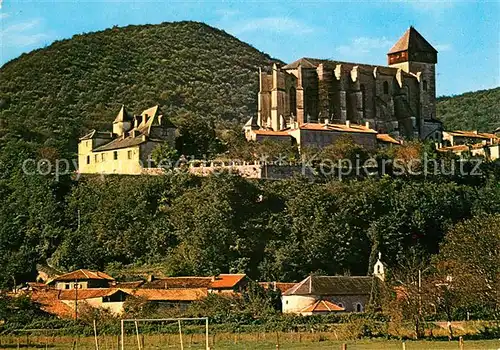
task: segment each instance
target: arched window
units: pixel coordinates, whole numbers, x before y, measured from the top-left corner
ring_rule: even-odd
[[[344,308],[344,307],[343,303],[336,303],[339,307]]]
[[[360,85],[361,97],[362,109],[363,113],[363,117],[365,117],[366,101],[366,96],[365,85],[363,84]]]
[[[356,306],[356,312],[362,312],[362,305],[359,303],[357,303]]]
[[[290,107],[289,105],[290,110],[290,114],[296,115],[297,114],[296,109],[296,89],[293,87],[291,87],[289,91],[289,99]]]
[[[385,94],[389,94],[389,83],[386,81],[384,81],[383,84],[383,93]]]

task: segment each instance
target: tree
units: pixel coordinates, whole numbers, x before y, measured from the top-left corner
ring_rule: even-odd
[[[462,296],[460,303],[464,306],[473,306],[479,302],[490,309],[496,319],[500,319],[500,215],[496,214],[472,218],[456,225],[446,236],[439,253],[436,263],[439,269],[441,277],[450,281],[451,288]]]
[[[153,148],[151,155],[151,159],[155,162],[156,166],[164,168],[171,169],[175,166],[177,161],[179,158],[178,152],[175,148],[171,147],[169,143],[165,142]]]

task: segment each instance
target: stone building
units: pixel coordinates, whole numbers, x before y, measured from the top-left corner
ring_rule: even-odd
[[[113,123],[113,132],[101,132],[93,130],[88,134],[80,138],[78,148],[79,173],[120,174],[141,174],[147,172],[147,168],[152,164],[150,158],[152,150],[158,145],[166,142],[174,147],[176,128],[157,106],[144,110],[140,115],[133,115],[128,112],[123,105]]]
[[[292,313],[304,315],[332,312],[363,312],[370,301],[374,284],[385,280],[385,270],[379,254],[379,258],[375,264],[372,276],[318,276],[312,275],[306,278],[285,292],[282,297],[282,309],[283,313]]]
[[[246,131],[251,130],[259,139],[259,133],[268,132],[267,137],[283,138],[284,134],[278,134],[285,130],[307,129],[305,138],[315,138],[308,134],[324,133],[323,128],[310,125],[329,125],[366,126],[381,134],[389,134],[397,138],[415,138],[441,141],[442,124],[435,119],[436,111],[436,99],[435,66],[437,62],[437,52],[414,27],[410,27],[391,49],[388,53],[388,66],[381,66],[312,58],[303,58],[281,67],[275,64],[269,72],[259,71],[258,115],[257,120],[251,120],[245,125]]]

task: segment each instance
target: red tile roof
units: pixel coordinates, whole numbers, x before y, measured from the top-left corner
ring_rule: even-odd
[[[466,145],[455,145],[457,146],[452,146],[444,147],[437,149],[437,151],[442,152],[457,152],[468,151],[469,149],[470,148]]]
[[[289,135],[288,131],[282,131],[264,130],[252,130],[252,132],[258,135],[267,136],[289,136]]]
[[[140,287],[146,282],[142,281],[133,281],[131,282],[117,282],[112,285],[114,287],[124,289],[135,289]]]
[[[459,137],[477,138],[484,139],[499,139],[499,137],[494,134],[490,133],[482,133],[475,131],[466,131],[457,130],[453,131],[447,131],[448,134],[452,136]]]
[[[144,298],[151,301],[193,301],[201,299],[208,295],[207,289],[203,288],[191,288],[187,289],[146,289],[122,290],[127,293],[135,296]]]
[[[392,137],[388,134],[377,134],[377,140],[384,143],[388,143],[400,145],[401,143]]]
[[[180,277],[169,277],[153,280],[153,281],[144,283],[140,288],[149,289],[171,289],[194,288],[220,289],[233,288],[247,275],[244,274],[220,274],[220,275],[213,277],[184,276]]]
[[[319,300],[312,305],[311,305],[301,310],[300,312],[309,312],[313,313],[318,312],[334,312],[345,311],[345,308],[339,306],[329,301],[325,300]]]
[[[78,269],[80,270],[73,271],[54,278],[51,282],[58,281],[65,281],[86,280],[103,280],[114,281],[114,278],[102,272],[98,271],[92,271],[84,269]]]
[[[61,301],[58,298],[59,291],[54,289],[50,289],[46,290],[33,291],[31,294],[31,299],[35,302],[40,303],[41,309],[51,314],[61,317],[72,317],[74,312],[72,308]]]
[[[244,279],[245,279],[246,275],[244,274],[221,274],[216,277],[215,281],[212,281],[210,287],[212,289],[220,289],[233,288]]]

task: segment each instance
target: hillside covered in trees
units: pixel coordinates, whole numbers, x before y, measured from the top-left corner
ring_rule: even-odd
[[[42,144],[76,150],[76,138],[91,128],[110,129],[110,124],[123,104],[136,113],[157,104],[175,121],[177,116],[187,111],[205,119],[218,118],[225,121],[241,122],[249,115],[255,114],[257,109],[258,67],[269,66],[272,62],[270,57],[222,31],[198,22],[178,22],[156,25],[132,26],[108,29],[100,32],[78,35],[68,40],[57,41],[48,47],[25,54],[3,66],[0,71],[2,83],[0,87],[0,137],[9,135]]]
[[[477,130],[485,132],[491,132],[500,126],[500,87],[494,89],[469,92],[455,96],[445,96],[438,98],[437,111],[437,116],[444,124],[445,130]]]

